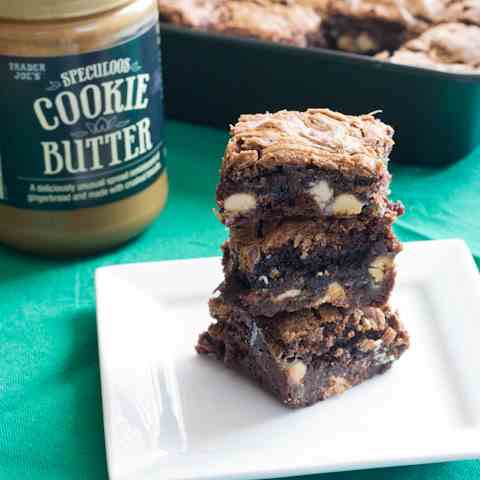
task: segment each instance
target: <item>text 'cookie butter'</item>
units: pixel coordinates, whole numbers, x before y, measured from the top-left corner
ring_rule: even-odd
[[[161,62],[158,41],[157,0],[16,0],[0,3],[0,99],[4,121],[0,141],[0,241],[23,250],[56,255],[88,254],[117,245],[137,235],[153,221],[165,204],[168,187],[166,172],[163,133],[163,96]]]

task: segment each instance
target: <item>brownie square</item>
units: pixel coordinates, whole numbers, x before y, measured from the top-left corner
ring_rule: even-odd
[[[325,23],[324,27],[329,47],[356,53],[369,54],[374,54],[384,50],[393,51],[409,39],[425,30],[444,9],[446,0],[407,0],[399,2],[398,0],[327,0],[324,7],[325,13]]]
[[[431,28],[415,39],[408,42],[390,56],[385,54],[381,54],[377,57],[391,62],[447,72],[469,74],[480,74],[480,27],[458,23],[446,23]]]
[[[409,337],[396,314],[388,308],[342,309],[329,306],[306,310],[292,314],[284,313],[272,318],[251,316],[244,310],[226,301],[221,297],[210,301],[211,315],[218,320],[198,340],[197,353],[215,356],[229,367],[243,372],[273,394],[288,407],[305,407],[345,391],[377,374],[386,372],[409,346]]]
[[[402,247],[392,231],[392,223],[403,210],[400,205],[390,204],[387,214],[381,217],[359,216],[355,218],[324,222],[311,220],[286,221],[273,228],[262,237],[248,242],[238,241],[234,237],[225,243],[223,261],[226,281],[221,287],[221,291],[230,291],[241,305],[253,315],[272,316],[282,311],[294,311],[329,303],[339,306],[380,306],[386,303],[394,285],[395,275],[394,259]]]
[[[393,129],[371,115],[349,116],[326,109],[310,109],[304,112],[280,111],[272,114],[242,115],[236,125],[231,127],[231,136],[226,149],[221,170],[221,178],[217,190],[218,215],[221,221],[230,228],[256,230],[262,223],[295,217],[306,218],[325,218],[357,216],[368,208],[372,215],[383,215],[390,179],[387,164],[393,144]]]
[[[267,1],[263,0],[229,0],[221,3],[218,10],[218,18],[210,24],[210,30],[225,34],[294,45],[302,47],[309,45],[322,46],[326,45],[321,29],[321,19],[314,9],[288,0]]]

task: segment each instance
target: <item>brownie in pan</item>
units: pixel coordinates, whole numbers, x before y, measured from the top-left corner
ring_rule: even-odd
[[[182,26],[224,34],[293,45],[301,47],[311,46],[326,47],[326,42],[323,35],[320,15],[311,7],[289,0],[159,0],[160,19],[167,22]]]

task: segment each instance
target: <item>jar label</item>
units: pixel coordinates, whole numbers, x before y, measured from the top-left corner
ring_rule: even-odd
[[[0,139],[0,203],[26,209],[43,210],[66,210],[103,205],[131,196],[149,187],[163,172],[165,165],[163,134],[163,96],[161,62],[158,46],[158,32],[156,26],[135,38],[110,49],[79,55],[36,58],[0,56],[0,95],[3,117]]]

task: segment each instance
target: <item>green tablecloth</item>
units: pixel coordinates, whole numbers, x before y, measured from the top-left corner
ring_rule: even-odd
[[[168,127],[169,169],[171,180],[171,196],[167,209],[140,239],[108,254],[84,260],[66,261],[45,260],[21,255],[0,247],[0,479],[31,479],[101,479],[107,477],[103,432],[97,348],[93,274],[97,267],[112,264],[217,255],[226,231],[211,214],[218,169],[226,137],[226,132],[171,122]],[[480,266],[480,151],[450,167],[430,170],[394,165],[393,197],[402,199],[409,209],[398,225],[397,232],[402,240],[462,237],[467,240]],[[355,473],[355,478],[410,480],[421,478],[471,480],[480,478],[480,460],[454,463],[387,469]],[[335,480],[353,478],[350,473],[309,477]]]

